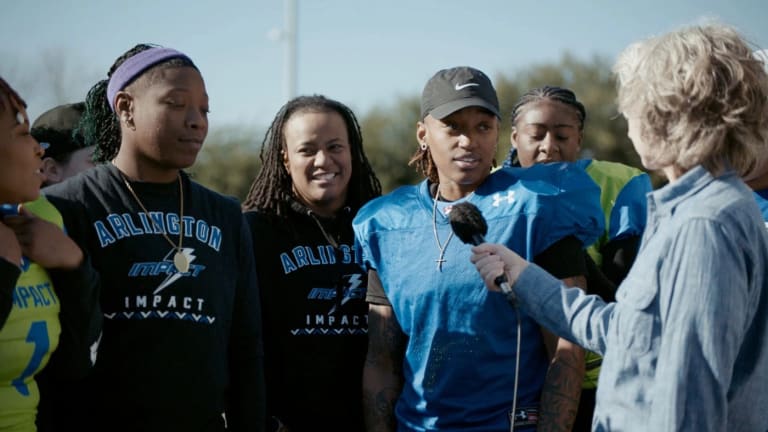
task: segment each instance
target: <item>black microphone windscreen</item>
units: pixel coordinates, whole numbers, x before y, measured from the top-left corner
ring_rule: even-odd
[[[451,226],[455,234],[462,242],[470,244],[476,244],[476,239],[482,239],[486,235],[488,228],[486,221],[479,209],[474,204],[467,202],[463,202],[453,206],[448,215]]]

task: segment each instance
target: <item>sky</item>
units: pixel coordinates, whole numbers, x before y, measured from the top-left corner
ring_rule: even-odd
[[[348,104],[361,118],[374,107],[395,105],[399,98],[419,95],[425,82],[439,69],[466,64],[485,71],[492,78],[501,74],[508,76],[533,65],[556,62],[567,52],[585,61],[596,55],[613,60],[624,47],[635,41],[712,18],[736,27],[757,47],[768,47],[768,3],[764,0],[643,0],[634,2],[615,0],[468,0],[297,0],[297,94],[322,94]],[[284,43],[274,38],[284,24],[284,0],[1,0],[3,22],[0,26],[0,73],[26,98],[32,119],[56,104],[81,100],[96,81],[103,78],[116,58],[138,43],[155,43],[188,53],[202,72],[210,99],[210,126],[267,126],[288,97],[284,77]]]

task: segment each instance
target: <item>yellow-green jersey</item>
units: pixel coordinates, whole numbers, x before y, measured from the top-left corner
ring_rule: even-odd
[[[583,168],[600,188],[601,192],[600,202],[605,216],[605,230],[596,242],[586,249],[599,268],[603,266],[603,258],[601,252],[606,244],[614,240],[632,236],[641,236],[646,224],[647,210],[647,194],[652,191],[652,185],[649,176],[639,169],[619,163],[587,159],[574,162]],[[582,388],[596,388],[602,358],[591,352],[586,352],[586,371]]]
[[[645,228],[647,207],[646,194],[652,191],[652,185],[649,176],[644,172],[636,168],[619,163],[586,159],[575,162],[582,167],[601,188],[601,203],[605,216],[605,231],[597,241],[587,249],[590,255],[600,267],[603,263],[600,251],[604,245],[610,241],[626,236],[640,236]]]
[[[10,313],[0,329],[0,431],[36,431],[35,420],[39,398],[39,393],[34,377],[47,363],[51,353],[56,349],[59,340],[60,328],[59,316],[60,304],[47,271],[39,265],[24,258],[20,264],[22,270],[13,290]],[[45,198],[41,197],[37,200],[24,206],[33,213],[61,227],[63,226],[61,215]]]

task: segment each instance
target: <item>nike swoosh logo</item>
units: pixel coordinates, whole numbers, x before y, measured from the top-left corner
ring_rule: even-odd
[[[455,84],[455,90],[458,91],[471,86],[479,86],[479,84],[477,83],[469,83],[461,85],[457,84]]]

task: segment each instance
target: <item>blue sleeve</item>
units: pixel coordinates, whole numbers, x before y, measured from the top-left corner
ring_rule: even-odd
[[[754,191],[753,195],[763,216],[763,219],[768,222],[768,189]]]
[[[531,263],[520,275],[513,287],[522,309],[537,322],[554,333],[591,351],[601,355],[605,353],[607,335],[615,303],[605,303],[599,296],[586,294],[582,289],[568,287],[541,268]]]
[[[647,199],[646,195],[652,191],[652,187],[650,177],[645,172],[630,179],[616,197],[615,202],[611,210],[609,226],[608,241],[624,237],[631,236],[641,236],[646,224],[647,216]]]
[[[354,250],[355,256],[355,262],[359,263],[366,270],[375,270],[374,262],[368,241],[369,232],[368,231],[370,220],[367,210],[364,205],[352,221],[355,240]]]
[[[370,207],[364,207],[358,213],[352,221],[355,240],[354,252],[355,254],[355,262],[359,264],[366,272],[370,270],[378,271],[377,257],[380,254],[371,249],[371,241],[377,241],[370,239],[370,234],[373,215]],[[368,284],[365,298],[368,303],[379,305],[391,305],[381,285],[377,284]]]

